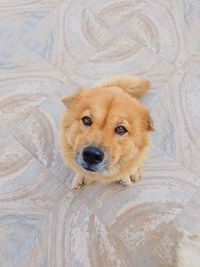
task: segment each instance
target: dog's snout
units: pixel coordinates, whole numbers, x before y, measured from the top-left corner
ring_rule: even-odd
[[[104,158],[104,154],[102,150],[96,147],[90,146],[84,148],[82,153],[84,161],[88,163],[89,164],[95,164],[95,165],[102,162]]]

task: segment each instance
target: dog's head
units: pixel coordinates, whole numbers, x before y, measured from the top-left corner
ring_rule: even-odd
[[[153,125],[147,109],[135,99],[118,87],[101,87],[92,89],[82,89],[72,96],[63,97],[62,101],[68,109],[62,119],[62,146],[64,146],[64,153],[72,166],[78,170],[91,173],[89,175],[98,175],[109,176],[120,172],[121,169],[126,168],[126,163],[134,159],[135,155],[147,146],[149,141],[148,136],[150,131],[153,131]]]

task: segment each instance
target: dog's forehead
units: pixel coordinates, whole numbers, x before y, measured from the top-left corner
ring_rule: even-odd
[[[128,98],[124,99],[122,97],[113,95],[106,95],[108,96],[103,95],[101,98],[100,96],[95,99],[90,99],[90,103],[89,108],[91,114],[95,119],[100,120],[106,120],[110,122],[114,122],[118,121],[127,120],[127,121],[131,120],[131,110],[130,105],[131,107],[131,102]]]
[[[93,105],[101,106],[107,109],[111,109],[116,108],[121,109],[119,108],[126,109],[128,103],[129,105],[132,101],[132,98],[128,95],[119,89],[121,91],[118,91],[118,89],[112,90],[108,90],[106,91],[102,89],[102,91],[98,90],[94,90],[92,95],[90,96],[88,96],[88,101]]]

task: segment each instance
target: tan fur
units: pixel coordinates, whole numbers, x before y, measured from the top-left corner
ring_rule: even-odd
[[[74,170],[76,174],[73,181],[72,188],[77,188],[83,184],[89,184],[94,181],[121,181],[122,184],[128,184],[139,179],[142,164],[147,155],[150,142],[149,133],[154,130],[151,118],[146,107],[141,104],[135,97],[139,97],[145,93],[149,86],[149,82],[138,77],[125,75],[119,75],[110,78],[99,83],[95,88],[89,89],[82,89],[73,95],[63,97],[62,101],[68,107],[61,119],[61,131],[60,144],[63,157],[67,164]],[[85,170],[76,163],[75,158],[76,153],[83,145],[92,145],[104,147],[109,159],[109,167],[106,171],[100,172],[89,172]],[[128,128],[128,133],[122,136],[117,136],[114,131],[115,128],[120,122]],[[82,122],[82,116],[92,116],[93,124],[91,127],[85,127]]]
[[[104,79],[95,84],[96,87],[109,87],[116,86],[123,89],[124,90],[132,96],[137,98],[142,96],[146,93],[150,86],[150,82],[149,81],[137,76],[132,76],[124,74],[120,75],[112,76],[106,79]]]

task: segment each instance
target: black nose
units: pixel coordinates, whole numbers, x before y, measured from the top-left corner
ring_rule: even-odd
[[[102,162],[104,158],[104,154],[103,151],[96,147],[90,146],[84,148],[82,153],[84,161],[88,163],[89,164],[95,164],[95,165]]]

